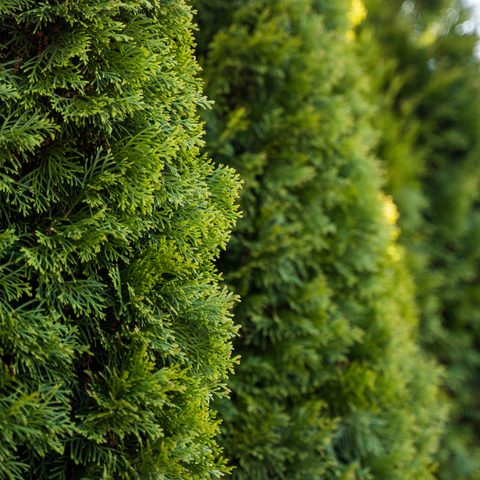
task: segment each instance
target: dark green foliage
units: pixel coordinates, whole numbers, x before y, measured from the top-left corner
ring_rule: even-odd
[[[380,132],[379,153],[387,168],[387,191],[392,194],[400,213],[399,225],[402,232],[398,240],[407,247],[407,257],[417,283],[417,298],[421,316],[420,338],[424,348],[446,367],[445,389],[452,399],[451,425],[443,439],[439,457],[439,478],[445,480],[480,479],[480,404],[478,387],[480,379],[480,208],[480,78],[478,74],[479,63],[472,53],[478,38],[474,35],[462,34],[462,23],[468,19],[468,13],[457,3],[443,2],[444,7],[412,9],[413,3],[401,13],[402,2],[384,2],[369,0],[366,4],[369,14],[359,33],[359,52],[372,78],[372,98],[379,106],[376,125]]]
[[[230,338],[237,332],[228,313],[232,295],[217,287],[219,278],[213,263],[219,246],[224,246],[236,217],[233,202],[238,184],[229,168],[217,168],[198,155],[202,132],[196,108],[205,106],[192,53],[191,14],[181,1],[98,0],[36,1],[1,0],[0,13],[0,479],[194,479],[218,477],[226,468],[213,439],[218,424],[208,406],[213,393],[226,390],[220,381],[232,367]]]
[[[376,137],[369,125],[370,109],[362,98],[363,83],[346,39],[346,11],[341,2],[306,0],[195,0],[199,23],[198,52],[209,97],[217,103],[205,114],[207,149],[217,163],[234,167],[245,182],[240,199],[243,215],[219,264],[229,284],[243,299],[235,309],[235,319],[242,327],[234,348],[243,358],[230,382],[233,400],[216,403],[223,422],[220,440],[234,469],[232,478],[250,480],[343,478],[358,479],[432,479],[432,460],[444,414],[444,404],[437,390],[438,370],[422,358],[412,339],[416,326],[411,284],[393,240],[394,227],[387,222],[386,210],[395,208],[380,193],[380,173],[377,162],[368,153]]]

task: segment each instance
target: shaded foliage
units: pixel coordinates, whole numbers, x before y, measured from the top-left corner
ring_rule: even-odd
[[[243,215],[219,264],[230,287],[243,298],[235,310],[235,321],[242,326],[234,347],[242,362],[230,379],[231,399],[216,403],[222,421],[220,441],[235,468],[232,478],[249,480],[341,478],[370,479],[432,479],[432,460],[446,409],[437,388],[439,370],[423,358],[413,340],[417,323],[411,283],[394,240],[395,228],[388,220],[394,218],[394,205],[382,196],[379,163],[368,153],[377,138],[370,126],[371,109],[363,98],[364,82],[347,39],[347,3],[309,0],[194,1],[199,26],[197,50],[208,95],[216,104],[205,113],[207,150],[217,163],[234,167],[245,182],[240,198]]]

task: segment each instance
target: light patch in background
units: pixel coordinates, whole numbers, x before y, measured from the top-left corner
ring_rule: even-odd
[[[463,4],[468,7],[473,7],[473,16],[471,22],[474,23],[474,29],[476,26],[476,35],[480,38],[480,0],[462,0]],[[480,41],[478,41],[474,50],[477,57],[480,61]],[[459,33],[467,33],[465,32],[456,32]],[[459,27],[463,29],[463,25]],[[470,27],[470,25],[467,26]]]
[[[474,16],[473,21],[477,24],[475,25],[480,25],[480,0],[462,0],[462,2],[465,6],[469,7],[473,7],[475,9],[473,10]],[[477,34],[479,34],[480,33],[477,27]]]
[[[350,42],[355,38],[355,34],[354,30],[356,26],[360,24],[367,16],[367,11],[362,1],[363,0],[352,0],[351,8],[347,15],[349,22],[350,29],[347,33],[347,38]]]

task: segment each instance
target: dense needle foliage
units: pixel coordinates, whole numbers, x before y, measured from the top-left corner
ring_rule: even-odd
[[[236,217],[233,203],[238,184],[229,168],[215,168],[200,155],[202,128],[197,118],[197,108],[205,105],[192,52],[191,13],[182,0],[69,0],[65,1],[1,0],[0,11],[0,479],[211,479],[226,469],[213,439],[218,424],[208,406],[213,392],[223,393],[222,379],[232,367],[230,338],[237,332],[227,312],[233,298],[217,285],[219,278],[213,265],[219,246],[224,246]]]
[[[242,326],[234,346],[242,361],[230,379],[231,399],[215,403],[223,420],[221,442],[234,468],[234,480],[326,479],[432,479],[432,461],[444,415],[444,404],[437,388],[438,371],[423,358],[414,342],[417,324],[411,281],[394,240],[395,206],[381,194],[381,173],[376,160],[368,153],[376,138],[370,126],[371,109],[362,97],[365,86],[352,53],[346,22],[349,2],[306,0],[196,0],[193,5],[198,11],[198,53],[209,98],[217,103],[205,114],[207,150],[217,163],[234,167],[245,182],[240,198],[243,215],[219,264],[230,287],[243,298],[235,310],[235,321]]]
[[[360,27],[358,38],[359,55],[371,77],[371,98],[379,107],[375,123],[380,135],[378,154],[384,161],[387,168],[387,188],[399,210],[400,242],[406,247],[408,261],[416,281],[416,294],[421,317],[420,340],[424,348],[446,367],[445,389],[452,401],[451,419],[438,458],[438,477],[444,480],[480,479],[480,400],[479,395],[480,363],[480,90],[479,61],[474,55],[474,47],[478,39],[473,33],[473,24],[468,23],[469,13],[457,2],[382,2],[378,0],[367,0],[368,17]]]

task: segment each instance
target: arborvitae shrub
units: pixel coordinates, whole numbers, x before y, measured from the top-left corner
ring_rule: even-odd
[[[375,120],[380,136],[378,154],[385,162],[387,177],[386,188],[399,208],[400,241],[406,248],[408,262],[415,276],[420,317],[420,339],[424,348],[446,367],[445,390],[452,399],[451,420],[440,449],[438,475],[443,480],[478,479],[480,475],[480,405],[478,391],[480,372],[480,298],[479,294],[480,250],[480,108],[480,90],[479,63],[473,51],[477,38],[474,34],[463,34],[462,23],[469,18],[467,13],[457,2],[443,2],[443,10],[437,5],[402,6],[402,2],[391,2],[387,5],[377,0],[367,0],[366,5],[369,13],[366,22],[359,27],[359,53],[371,77],[372,99],[379,107]]]
[[[231,400],[216,403],[222,422],[220,440],[234,468],[233,478],[240,480],[345,478],[366,479],[432,479],[432,459],[445,410],[437,388],[438,370],[423,359],[413,339],[417,323],[411,281],[399,257],[384,210],[393,207],[380,194],[381,176],[377,161],[368,153],[376,137],[370,126],[370,108],[363,98],[364,83],[346,38],[346,11],[340,2],[305,0],[238,0],[233,2],[197,0],[198,53],[209,98],[217,102],[205,115],[207,149],[216,162],[234,167],[245,182],[241,195],[242,217],[219,264],[230,287],[243,298],[235,308],[235,321],[243,327],[233,345],[242,362],[230,380]]]
[[[224,246],[236,217],[234,199],[238,183],[229,168],[216,168],[199,154],[202,132],[196,109],[205,106],[192,50],[191,13],[183,1],[54,0],[49,2],[1,0],[0,13],[0,479],[211,479],[226,470],[213,437],[218,425],[209,406],[213,392],[223,393],[222,379],[231,368],[231,337],[237,332],[228,312],[232,295],[219,287],[214,262],[219,246]]]

